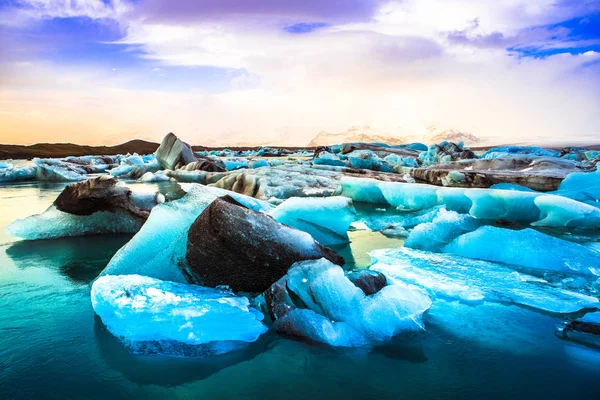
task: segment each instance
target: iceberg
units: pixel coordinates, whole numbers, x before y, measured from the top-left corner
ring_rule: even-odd
[[[560,195],[566,197],[600,208],[600,170],[597,169],[595,172],[574,172],[570,174],[563,180],[554,194]]]
[[[540,271],[552,271],[564,273],[574,273],[590,275],[600,275],[600,254],[582,245],[557,238],[529,228],[521,230],[513,230],[489,226],[483,226],[474,231],[463,234],[444,247],[442,251],[471,258],[504,263]]]
[[[505,146],[503,147],[496,147],[490,149],[481,156],[482,159],[492,159],[500,157],[504,157],[508,155],[522,154],[546,157],[560,157],[560,152],[555,150],[546,149],[538,147],[532,146]]]
[[[260,199],[266,200],[275,199],[286,199],[292,197],[301,197],[330,196],[335,193],[339,185],[340,173],[315,169],[309,166],[289,164],[268,168],[244,169],[237,170],[224,174],[213,174],[210,179],[206,179],[206,183],[211,184],[216,187],[226,189]],[[178,179],[177,174],[170,174],[174,178]]]
[[[429,210],[437,206],[444,206],[447,210],[462,213],[467,213],[480,220],[503,220],[517,222],[531,223],[536,226],[563,227],[592,227],[597,224],[597,213],[591,208],[596,202],[583,203],[560,196],[531,191],[516,190],[512,187],[493,189],[442,187],[430,185],[411,183],[388,182],[350,177],[341,177],[339,194],[360,202],[391,205],[402,211],[420,211]],[[585,182],[594,181],[588,177],[597,173],[583,173]]]
[[[43,159],[35,158],[31,161],[37,166],[36,175],[36,179],[42,181],[60,182],[71,181],[78,181],[87,179],[87,172],[83,167],[60,160],[56,159]]]
[[[220,189],[194,184],[186,184],[181,187],[187,192],[185,196],[178,200],[158,205],[152,211],[149,217],[137,234],[123,247],[115,254],[101,274],[106,275],[122,275],[137,274],[174,282],[187,283],[188,280],[182,271],[181,265],[185,264],[188,231],[197,218],[217,197],[228,194],[249,208],[258,211],[267,211],[272,209],[272,205],[246,196]]]
[[[535,226],[560,227],[576,227],[596,229],[600,224],[600,209],[588,204],[570,199],[565,197],[553,195],[542,195],[534,199],[535,206],[540,210],[540,219],[531,224]]]
[[[422,314],[431,306],[431,299],[421,290],[414,286],[401,284],[385,286],[375,294],[367,295],[351,282],[340,267],[324,259],[299,262],[292,266],[287,275],[277,282],[264,294],[267,310],[274,321],[273,327],[280,332],[328,344],[332,346],[355,347],[370,346],[387,341],[401,332],[423,331]]]
[[[193,285],[167,282],[137,275],[126,275],[122,276],[102,276],[93,283],[91,291],[92,307],[109,331],[122,342],[129,351],[135,354],[151,355],[160,354],[170,356],[201,357],[225,353],[239,348],[257,340],[259,336],[267,331],[267,327],[262,323],[263,314],[251,307],[247,298],[236,296],[230,292]]]
[[[437,252],[441,252],[444,246],[449,243],[457,237],[467,232],[470,232],[478,228],[480,224],[476,219],[468,215],[460,214],[453,211],[448,211],[444,209],[440,209],[436,215],[432,222],[423,223],[415,227],[408,236],[404,246],[417,249]]]
[[[5,182],[16,182],[32,180],[36,179],[37,171],[37,166],[25,166],[21,167],[15,166],[7,166],[7,167],[0,169],[0,183]]]
[[[53,238],[100,234],[125,233],[135,233],[141,228],[143,221],[125,212],[115,212],[103,211],[88,215],[76,215],[65,212],[59,210],[53,205],[41,214],[30,216],[13,222],[5,228],[5,233],[11,236],[27,240],[53,239]]]
[[[314,197],[300,198],[296,197],[288,199],[275,208],[270,214],[276,221],[308,233],[317,241],[326,246],[347,243],[349,240],[347,232],[356,215],[352,202],[349,198],[338,196],[334,197],[322,198]]]
[[[347,155],[347,161],[348,165],[352,168],[359,169],[367,169],[376,171],[389,172],[393,172],[392,167],[386,162],[381,159],[377,154],[370,150],[355,150],[348,154]]]
[[[319,165],[342,166],[347,166],[340,158],[340,157],[333,153],[328,151],[321,151],[312,161],[313,165]]]
[[[383,273],[391,283],[415,285],[424,289],[432,296],[448,300],[458,300],[465,303],[476,304],[484,301],[502,303],[511,303],[532,308],[541,311],[560,314],[576,312],[583,309],[599,307],[600,301],[594,297],[550,286],[546,281],[532,276],[520,273],[505,266],[491,262],[475,260],[459,256],[433,253],[405,248],[377,250],[369,253],[375,262],[369,269]]]
[[[5,230],[7,234],[27,240],[47,239],[60,237],[96,234],[119,233],[133,233],[139,230],[153,207],[165,201],[164,196],[159,193],[132,193],[130,189],[114,178],[105,175],[66,186],[53,203],[44,213],[17,220],[10,224]]]

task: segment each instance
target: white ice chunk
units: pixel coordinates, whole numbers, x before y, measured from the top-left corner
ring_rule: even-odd
[[[222,290],[163,281],[137,275],[108,276],[99,277],[92,286],[91,293],[92,306],[95,312],[113,335],[120,339],[128,350],[137,354],[163,354],[173,356],[203,356],[223,353],[237,348],[244,344],[256,341],[268,329],[262,322],[263,314],[250,307],[248,299]]]
[[[28,240],[49,239],[63,237],[97,234],[124,233],[134,233],[138,231],[142,225],[143,221],[133,217],[129,214],[124,212],[109,212],[107,211],[97,212],[87,216],[75,215],[58,210],[55,206],[50,206],[46,211],[41,214],[30,216],[22,219],[18,219],[10,224],[5,229],[6,234]]]
[[[431,296],[458,300],[468,303],[485,301],[516,304],[552,313],[571,313],[587,308],[595,308],[599,306],[599,300],[594,297],[552,287],[543,280],[520,273],[502,265],[484,261],[473,260],[463,257],[445,254],[437,254],[405,248],[376,250],[370,253],[375,262],[370,269],[382,272],[392,282],[416,285],[427,290]]]

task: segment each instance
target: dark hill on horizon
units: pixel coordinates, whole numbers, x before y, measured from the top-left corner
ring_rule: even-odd
[[[113,146],[97,146],[81,145],[69,143],[39,143],[32,145],[8,145],[0,144],[0,159],[5,159],[9,158],[16,159],[28,159],[36,157],[45,158],[59,158],[71,156],[98,155],[112,155],[132,153],[136,152],[140,154],[144,154],[153,153],[159,147],[158,143],[154,143],[141,140],[132,140],[122,144]]]
[[[99,146],[81,145],[69,143],[39,143],[31,145],[16,145],[0,144],[0,159],[29,159],[37,157],[42,158],[62,158],[70,156],[99,155],[112,155],[132,153],[145,154],[154,153],[160,144],[136,139],[114,146]],[[238,147],[224,146],[220,147],[192,146],[193,151],[216,150],[229,149],[237,151],[252,150],[262,146],[248,147]],[[272,147],[284,148],[292,150],[301,150],[307,147],[284,147],[274,146]]]

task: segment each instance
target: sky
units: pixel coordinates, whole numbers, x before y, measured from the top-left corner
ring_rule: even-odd
[[[426,134],[427,128],[456,129],[498,143],[600,140],[600,0],[149,0],[0,0],[0,143],[71,142],[85,144],[118,144],[132,139],[159,140],[169,131],[196,145],[270,144],[305,145],[320,131],[339,133],[353,126],[369,126],[381,133],[397,136]]]

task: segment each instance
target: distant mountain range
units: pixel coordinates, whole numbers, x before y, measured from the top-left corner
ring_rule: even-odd
[[[371,142],[385,143],[391,145],[396,145],[420,142],[427,144],[432,144],[444,141],[463,142],[467,145],[474,145],[480,143],[482,140],[474,135],[453,129],[446,130],[439,132],[435,131],[420,135],[393,136],[376,130],[368,126],[355,126],[342,133],[330,133],[322,131],[318,134],[309,142],[308,147],[325,146],[349,142]]]

